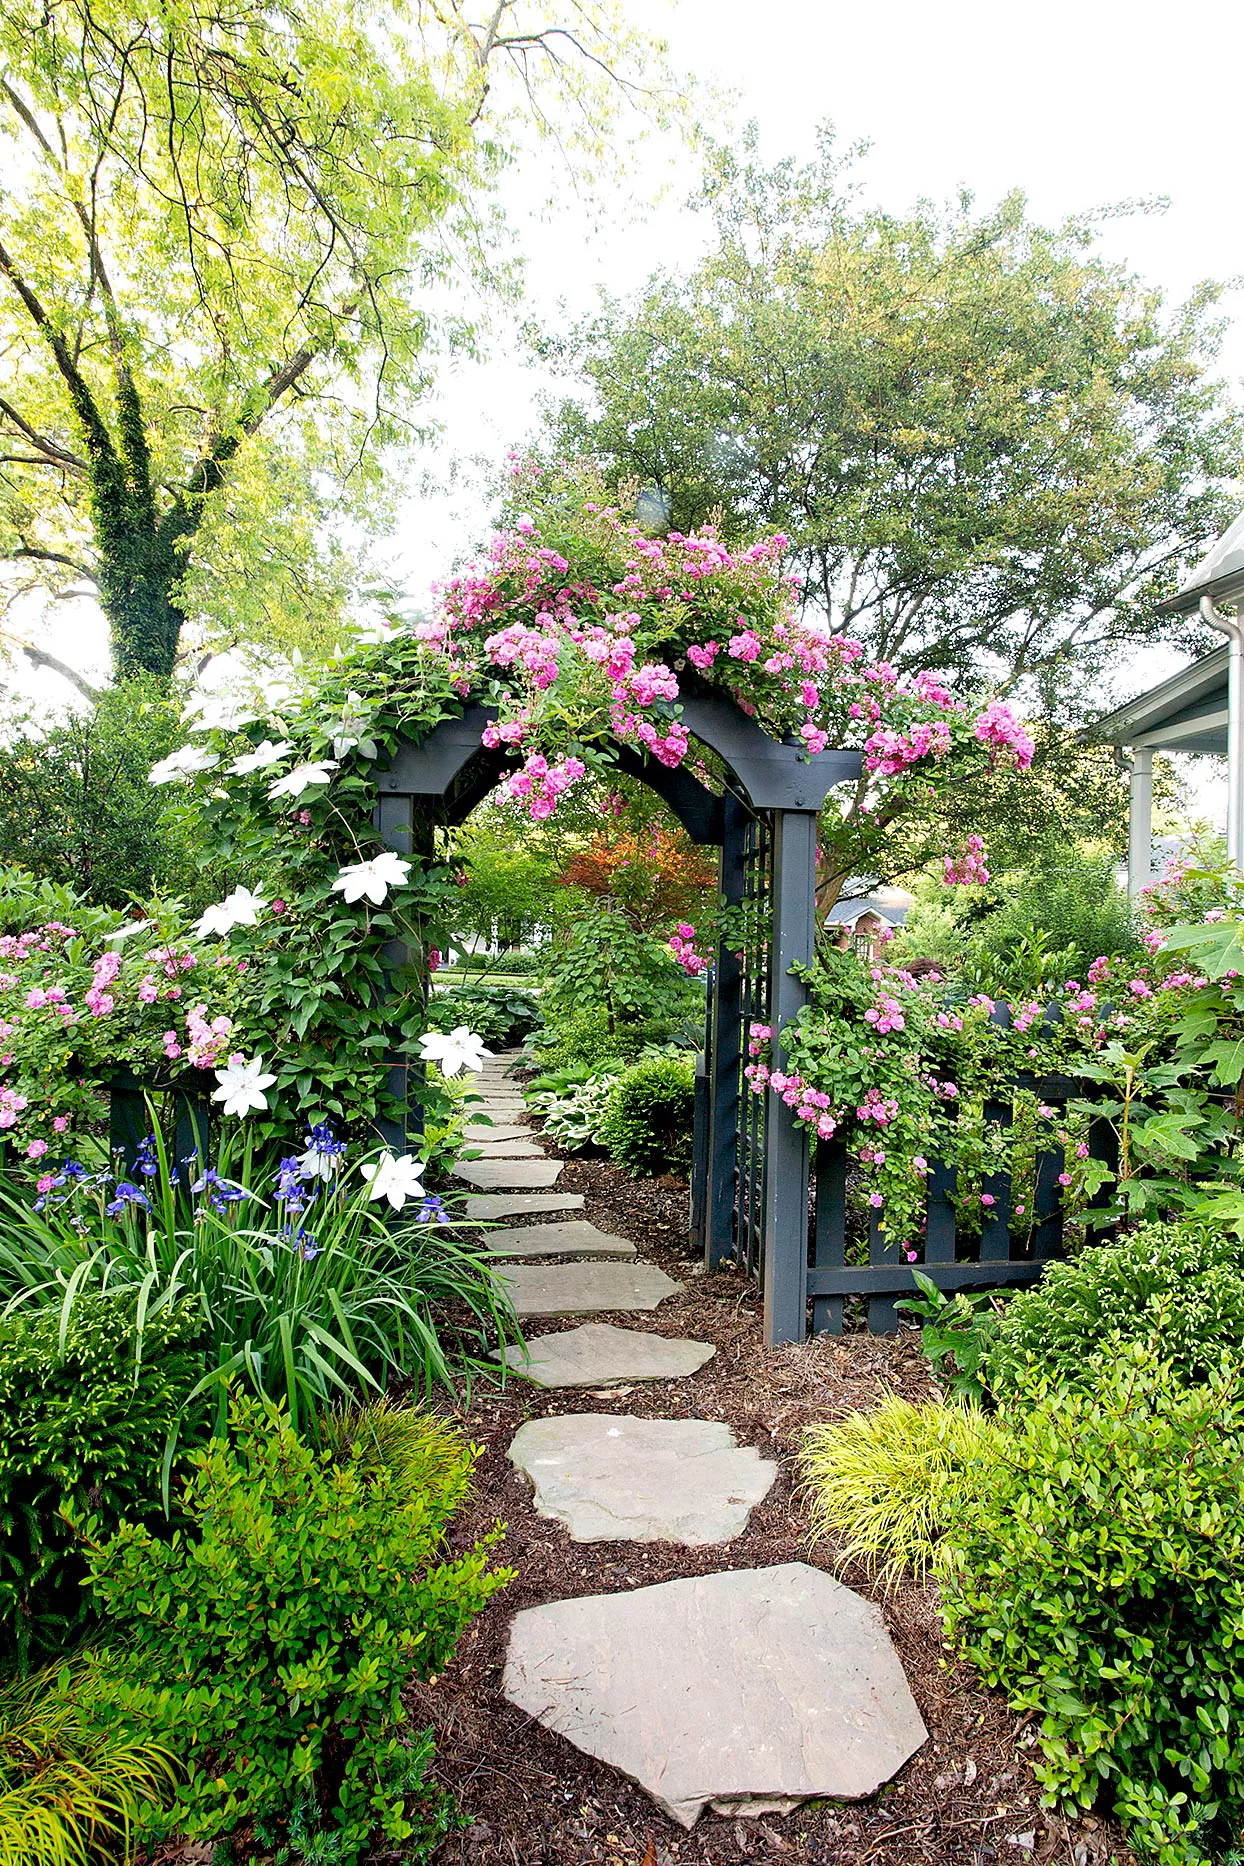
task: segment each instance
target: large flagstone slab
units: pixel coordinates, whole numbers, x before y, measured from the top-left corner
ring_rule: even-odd
[[[497,1255],[515,1257],[574,1255],[584,1257],[636,1257],[636,1246],[630,1241],[602,1231],[586,1220],[560,1220],[508,1228],[487,1234],[483,1241],[487,1249]]]
[[[545,1265],[533,1264],[497,1265],[493,1275],[509,1289],[518,1316],[552,1315],[651,1310],[683,1287],[653,1265],[638,1261],[633,1264],[604,1262],[575,1262]]]
[[[563,1170],[562,1160],[537,1159],[458,1161],[453,1170],[456,1177],[483,1190],[534,1190],[553,1186]]]
[[[516,1344],[506,1349],[504,1357],[510,1368],[544,1388],[579,1386],[598,1388],[638,1381],[689,1377],[717,1352],[713,1344],[682,1338],[668,1338],[646,1331],[625,1328],[606,1323],[586,1323],[573,1328],[527,1341],[525,1348]],[[502,1359],[501,1350],[493,1350],[492,1359]]]
[[[928,1735],[878,1608],[818,1569],[791,1563],[684,1579],[622,1593],[564,1600],[519,1612],[512,1623],[504,1681],[506,1698],[587,1753],[638,1781],[673,1819],[690,1828],[708,1801],[790,1803],[811,1797],[857,1799],[871,1794],[896,1773]]]
[[[467,1124],[463,1131],[465,1141],[498,1141],[508,1139],[533,1139],[533,1131],[528,1124],[512,1120],[493,1122],[475,1120]]]
[[[509,1459],[534,1482],[536,1511],[562,1524],[575,1542],[617,1541],[676,1542],[689,1547],[724,1545],[743,1531],[753,1507],[765,1498],[777,1475],[777,1463],[762,1459],[756,1448],[739,1445],[729,1425],[707,1420],[663,1420],[604,1414],[566,1414],[526,1421],[509,1447]]]
[[[545,1214],[553,1212],[582,1210],[585,1202],[583,1194],[566,1192],[554,1193],[469,1194],[464,1201],[464,1218],[469,1221],[483,1223],[531,1214]]]

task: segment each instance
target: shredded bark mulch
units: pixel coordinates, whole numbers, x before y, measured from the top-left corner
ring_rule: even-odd
[[[804,1425],[843,1416],[890,1390],[918,1400],[935,1394],[912,1327],[886,1339],[861,1332],[770,1351],[762,1346],[757,1290],[737,1272],[705,1273],[688,1253],[686,1188],[675,1182],[635,1182],[605,1162],[569,1159],[558,1187],[585,1193],[587,1219],[636,1243],[642,1255],[684,1284],[683,1291],[633,1323],[661,1334],[711,1340],[718,1352],[692,1379],[599,1390],[541,1390],[522,1381],[475,1389],[462,1421],[483,1450],[474,1505],[455,1522],[454,1546],[468,1544],[499,1520],[507,1526],[496,1556],[518,1576],[469,1630],[450,1669],[411,1695],[411,1710],[436,1728],[438,1780],[456,1794],[472,1825],[441,1844],[437,1866],[724,1866],[791,1859],[833,1866],[981,1866],[993,1861],[1060,1866],[1130,1866],[1133,1858],[1113,1824],[1092,1817],[1070,1820],[1042,1810],[1030,1763],[1035,1733],[945,1653],[933,1589],[907,1585],[887,1593],[859,1566],[836,1563],[833,1543],[809,1545],[806,1513],[793,1485],[793,1458]],[[689,1833],[670,1821],[639,1788],[510,1706],[500,1692],[509,1619],[517,1609],[569,1596],[622,1591],[689,1575],[793,1561],[818,1564],[880,1604],[930,1733],[928,1742],[893,1782],[865,1803],[809,1803],[787,1815],[727,1819],[707,1811]],[[534,1511],[529,1483],[507,1461],[512,1435],[527,1417],[583,1411],[720,1420],[780,1462],[779,1479],[740,1537],[720,1550],[624,1542],[581,1545]],[[584,1317],[532,1322],[532,1335],[578,1325]],[[659,1655],[654,1655],[653,1693],[661,1690]]]

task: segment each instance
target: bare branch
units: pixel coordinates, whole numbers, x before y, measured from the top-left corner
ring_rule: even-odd
[[[48,669],[66,680],[92,705],[97,705],[101,697],[101,690],[93,686],[76,670],[49,651],[5,631],[0,631],[0,640],[23,654],[34,667]]]
[[[95,585],[97,581],[91,568],[61,552],[23,545],[8,554],[11,560],[26,560],[59,564],[74,571],[79,576]]]
[[[32,445],[38,448],[48,463],[79,473],[86,473],[86,462],[36,430],[5,398],[0,397],[0,414],[7,418]]]

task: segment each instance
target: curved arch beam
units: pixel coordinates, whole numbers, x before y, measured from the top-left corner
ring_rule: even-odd
[[[729,699],[715,695],[685,695],[681,701],[682,719],[689,732],[717,753],[734,773],[754,809],[818,810],[833,784],[858,778],[863,766],[860,752],[829,749],[810,757],[799,747],[776,741]]]
[[[708,789],[681,766],[671,769],[652,759],[646,759],[627,746],[616,746],[617,769],[653,790],[697,844],[721,846],[723,839],[723,799]]]

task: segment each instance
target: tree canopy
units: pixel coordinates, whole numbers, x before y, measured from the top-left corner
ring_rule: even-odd
[[[715,152],[701,204],[714,218],[714,246],[687,276],[656,275],[631,302],[610,301],[567,337],[543,339],[544,352],[578,369],[589,392],[551,412],[549,452],[590,452],[616,481],[635,476],[656,491],[674,529],[687,531],[717,512],[729,537],[765,526],[785,530],[812,603],[903,671],[928,668],[1008,688],[1022,683],[1069,712],[1122,645],[1153,637],[1155,603],[1231,512],[1228,484],[1244,462],[1244,424],[1211,374],[1218,333],[1211,285],[1176,310],[1096,252],[1091,220],[1048,229],[1031,220],[1019,195],[980,215],[966,198],[946,212],[924,203],[904,218],[857,205],[826,133],[815,165],[761,168],[750,149]]]
[[[460,252],[474,202],[503,157],[488,120],[520,102],[546,119],[560,86],[581,118],[643,62],[644,45],[616,25],[611,0],[570,5],[565,21],[545,0],[500,0],[476,28],[460,4],[377,11],[358,0],[242,0],[226,14],[181,0],[151,10],[127,0],[14,0],[0,18],[0,346],[7,362],[0,400],[0,556],[47,592],[95,588],[110,623],[117,672],[169,674],[188,615],[233,636],[335,618],[352,574],[347,552],[325,543],[324,517],[381,519],[385,454],[413,436],[414,405],[426,379],[435,282]],[[442,320],[451,335],[464,331],[461,288]],[[510,99],[493,112],[497,75],[509,79]]]

